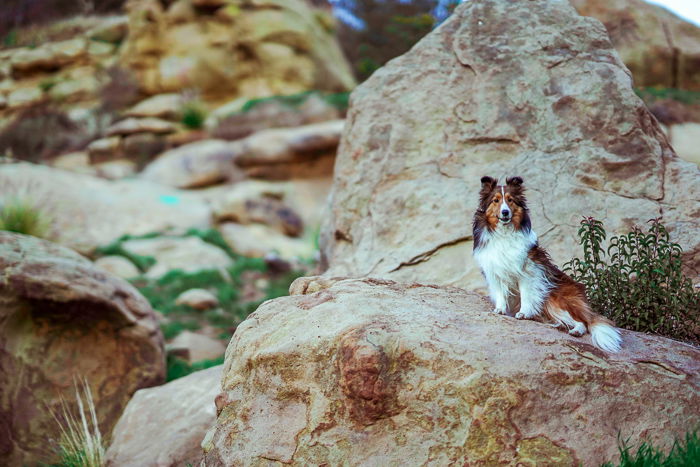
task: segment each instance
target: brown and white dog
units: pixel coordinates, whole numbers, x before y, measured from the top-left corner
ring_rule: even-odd
[[[505,185],[497,185],[496,179],[486,176],[481,179],[481,186],[479,205],[473,219],[474,256],[487,282],[491,298],[495,306],[494,313],[505,314],[514,310],[517,296],[519,295],[520,307],[515,315],[516,319],[539,319],[567,329],[570,335],[581,336],[590,331],[594,345],[608,352],[620,351],[621,336],[612,322],[591,310],[583,285],[576,282],[560,270],[552,263],[548,254],[539,246],[536,233],[532,230],[524,193],[523,180],[519,177],[508,178]]]

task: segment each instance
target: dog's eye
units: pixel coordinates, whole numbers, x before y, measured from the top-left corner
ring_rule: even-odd
[[[493,199],[492,203],[495,204],[499,202],[498,199]]]

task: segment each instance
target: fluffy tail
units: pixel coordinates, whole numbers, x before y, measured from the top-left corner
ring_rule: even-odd
[[[544,308],[546,317],[558,324],[569,329],[569,334],[576,336],[582,336],[587,330],[591,333],[593,345],[607,352],[618,352],[621,348],[621,339],[619,331],[610,320],[592,311],[585,294],[585,288],[564,275],[563,283],[551,291]]]
[[[593,344],[597,347],[608,352],[618,352],[621,348],[621,342],[622,340],[618,329],[613,326],[609,321],[601,317],[597,317],[589,326],[589,330],[591,334]]]

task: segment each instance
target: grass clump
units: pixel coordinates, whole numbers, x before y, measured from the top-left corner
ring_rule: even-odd
[[[60,460],[58,464],[54,464],[53,467],[100,467],[104,465],[105,455],[105,447],[98,424],[95,407],[90,388],[86,380],[82,382],[82,392],[75,381],[75,391],[79,415],[75,416],[69,409],[66,401],[62,399],[61,404],[62,409],[60,416],[54,413],[54,417],[60,429],[61,436],[58,446]]]
[[[52,236],[52,222],[50,217],[30,199],[20,198],[19,197],[6,200],[0,204],[0,230],[9,231],[33,236],[48,239]]]
[[[625,235],[610,237],[607,250],[602,247],[607,235],[602,222],[589,217],[582,220],[578,233],[584,254],[584,259],[575,258],[565,264],[565,270],[575,280],[584,284],[592,307],[598,312],[614,320],[618,326],[636,331],[649,332],[692,342],[698,342],[697,328],[700,324],[700,291],[696,292],[690,279],[683,275],[681,260],[682,250],[679,245],[670,241],[668,232],[658,219],[649,220],[650,227],[646,232],[637,227]]]
[[[196,102],[187,102],[182,106],[181,113],[181,121],[184,126],[191,129],[198,129],[202,128],[206,119],[206,112],[202,105]]]
[[[194,372],[199,371],[223,364],[224,360],[224,356],[215,359],[207,360],[203,360],[198,362],[190,363],[183,359],[173,355],[168,355],[167,360],[167,374],[166,378],[167,382],[186,376]]]
[[[700,441],[697,431],[686,433],[685,440],[680,442],[675,441],[668,455],[661,450],[645,442],[640,445],[636,452],[632,452],[631,447],[625,442],[620,443],[620,461],[617,465],[610,462],[601,465],[604,467],[687,467],[700,465]]]

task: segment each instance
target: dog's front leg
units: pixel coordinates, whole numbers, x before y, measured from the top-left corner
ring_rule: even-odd
[[[521,277],[518,285],[521,303],[520,311],[514,316],[518,319],[532,319],[541,313],[543,305],[546,299],[550,289],[549,284],[545,277],[543,272],[539,269],[531,268],[531,270]]]
[[[488,286],[491,299],[495,307],[493,311],[498,314],[507,314],[507,306],[508,288],[505,282],[494,276],[490,275],[486,275],[486,279]]]

